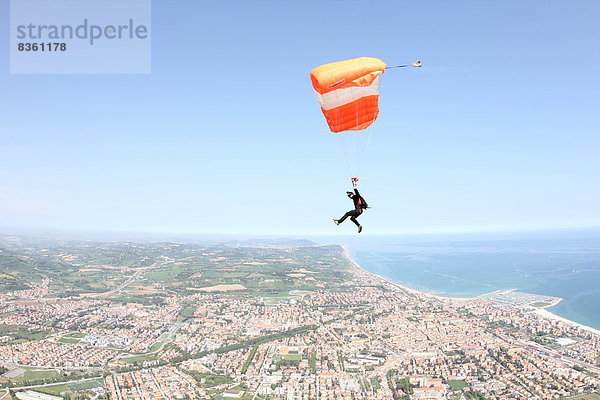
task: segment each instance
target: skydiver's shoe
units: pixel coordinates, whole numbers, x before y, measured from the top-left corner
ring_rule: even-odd
[[[359,225],[358,228],[358,233],[361,233],[363,228],[362,225]]]
[[[333,222],[337,225],[341,224],[340,223],[339,220],[335,219],[333,219]]]

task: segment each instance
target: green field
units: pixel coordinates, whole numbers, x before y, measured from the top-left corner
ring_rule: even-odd
[[[52,331],[43,331],[38,328],[32,330],[30,327],[22,325],[6,324],[0,324],[0,337],[5,335],[14,337],[13,344],[33,340],[37,340],[42,339],[49,335],[53,333]]]
[[[150,353],[157,351],[162,345],[164,343],[160,342],[154,342],[150,348],[149,348],[147,352]]]
[[[380,381],[378,377],[373,377],[370,379],[370,383],[372,387],[376,390],[377,390],[381,389],[381,385]]]
[[[64,337],[71,338],[82,338],[86,336],[86,333],[76,332],[75,333],[71,333],[64,336]]]
[[[124,358],[121,360],[127,363],[142,363],[146,361],[154,360],[156,358],[154,354],[149,354],[147,355],[143,355],[126,358]]]
[[[60,376],[60,372],[56,370],[34,370],[28,369],[21,375],[17,377],[13,378],[13,380],[18,381],[34,380],[43,379],[53,379]]]
[[[31,370],[26,372],[22,375],[27,379],[44,379],[53,378],[59,375],[59,372],[55,370]]]
[[[153,357],[152,353],[156,352],[162,345],[163,343],[159,341],[153,343],[151,347],[147,350],[142,353],[130,353],[134,356],[122,360],[126,361],[129,359],[138,357],[149,356]]]
[[[145,274],[144,277],[150,280],[155,281],[168,281],[175,280],[178,274],[184,270],[177,268],[172,269],[165,269],[153,271]]]
[[[181,310],[179,315],[184,318],[191,318],[196,310],[196,306],[194,305],[187,305]]]
[[[450,380],[446,382],[450,387],[453,390],[460,390],[468,386],[467,382],[463,380]]]
[[[297,366],[300,362],[302,360],[302,356],[299,354],[278,354],[273,357],[273,359],[278,365],[283,366]]]
[[[61,396],[62,398],[62,393],[66,392],[70,391],[69,390],[66,384],[56,384],[58,385],[47,386],[35,388],[33,390],[44,393],[56,396]]]
[[[285,290],[284,291],[280,291],[268,290],[269,291],[262,292],[259,297],[268,298],[274,298],[289,297],[289,291]]]
[[[80,340],[79,339],[69,338],[64,337],[57,340],[62,343],[70,343],[72,344],[79,343]]]
[[[104,385],[104,380],[101,378],[98,379],[81,382],[71,384],[67,384],[68,389],[74,392],[79,391],[83,391],[92,389],[105,386]]]
[[[204,382],[204,387],[211,387],[228,384],[230,384],[234,381],[231,377],[223,375],[208,374],[191,371],[185,371],[193,377],[198,381]]]

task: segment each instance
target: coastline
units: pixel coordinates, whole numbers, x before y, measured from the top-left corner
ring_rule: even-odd
[[[535,309],[534,313],[543,318],[564,323],[577,326],[579,328],[595,334],[600,336],[600,330],[576,322],[565,318],[553,313],[549,311],[544,308],[540,309]]]
[[[429,293],[423,292],[417,290],[397,283],[392,281],[388,278],[385,277],[366,270],[359,265],[351,256],[349,248],[345,245],[340,245],[343,250],[343,255],[349,263],[357,269],[364,273],[375,277],[401,289],[409,293],[420,295],[435,296]]]
[[[340,245],[343,250],[343,255],[350,264],[362,272],[373,276],[405,291],[409,293],[421,296],[428,296],[443,299],[449,299],[459,301],[466,301],[475,300],[481,296],[467,297],[456,297],[446,296],[420,291],[394,282],[389,278],[371,272],[363,268],[352,258],[348,246],[344,245]],[[600,330],[594,328],[568,319],[560,316],[549,311],[545,308],[536,309],[532,312],[542,318],[557,322],[559,322],[574,326],[580,329],[600,336]]]

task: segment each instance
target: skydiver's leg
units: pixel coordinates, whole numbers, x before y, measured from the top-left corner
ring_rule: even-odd
[[[358,233],[360,233],[362,232],[362,228],[361,224],[357,221],[357,218],[363,213],[355,209],[353,216],[352,214],[351,218],[350,218],[353,223],[356,224],[356,225],[358,229]]]
[[[351,210],[344,214],[337,222],[339,224],[343,223],[348,217],[353,217],[355,210]]]

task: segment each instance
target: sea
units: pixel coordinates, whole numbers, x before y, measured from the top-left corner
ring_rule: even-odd
[[[447,296],[472,297],[498,290],[516,289],[521,292],[559,297],[564,300],[546,310],[565,318],[600,330],[600,230],[561,230],[555,231],[515,232],[476,234],[434,235],[391,235],[329,238],[320,242],[336,242],[346,245],[354,259],[365,270],[385,277],[395,282],[418,290]]]

